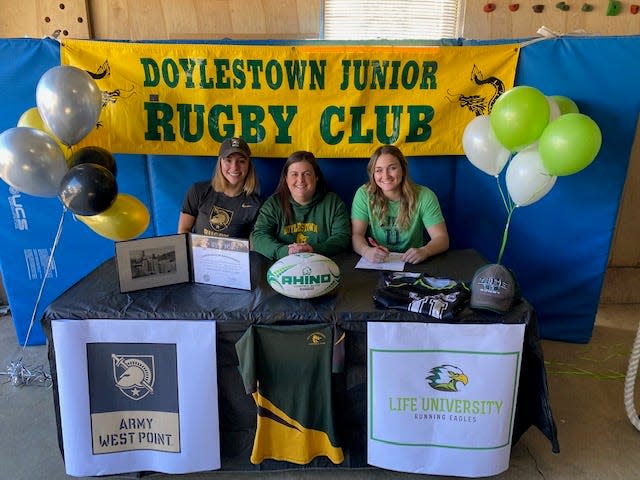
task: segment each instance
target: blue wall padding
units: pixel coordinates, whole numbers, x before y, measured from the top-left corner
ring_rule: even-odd
[[[601,149],[593,164],[577,174],[559,178],[550,193],[537,203],[516,210],[513,215],[503,263],[514,269],[524,294],[534,306],[540,318],[541,335],[546,338],[587,343],[591,335],[609,254],[640,107],[640,64],[637,60],[640,37],[600,37],[596,38],[562,38],[540,41],[524,47],[521,52],[515,84],[536,87],[546,95],[564,95],[574,100],[582,113],[591,117],[601,128],[603,140]],[[506,217],[494,179],[474,168],[463,156],[457,162],[455,236],[471,235],[469,246],[479,249],[491,262],[496,260]]]
[[[42,292],[32,331],[28,335],[29,344],[43,344],[45,339],[38,320],[47,305],[61,293],[106,259],[114,255],[114,242],[98,235],[67,211],[64,217],[60,238],[55,248],[55,269],[45,282],[46,256],[54,246],[55,235],[63,213],[63,204],[56,198],[41,198],[16,192],[5,183],[0,182],[0,199],[13,198],[13,202],[0,201],[0,243],[3,247],[0,256],[4,284],[9,301],[19,343],[24,345],[40,288]],[[119,191],[133,195],[148,206],[150,198],[147,177],[146,157],[141,155],[116,156],[118,170],[117,177]],[[14,219],[15,205],[21,209],[16,213],[26,221],[27,230],[17,230]],[[152,221],[142,236],[151,236],[155,234]],[[29,258],[34,258],[34,263],[28,262]],[[97,295],[101,292],[90,292]]]
[[[264,199],[274,192],[279,182],[281,172],[286,159],[282,158],[253,158],[259,181],[261,194]],[[336,182],[336,191],[338,191],[339,186],[339,182]]]
[[[150,176],[150,183],[153,194],[152,206],[155,212],[156,227],[158,234],[164,235],[176,232],[181,205],[185,194],[190,185],[195,182],[209,180],[212,176],[217,158],[217,153],[212,156],[163,156],[153,155],[149,156]],[[253,158],[263,197],[271,194],[276,189],[284,159],[272,158]]]
[[[336,192],[344,201],[350,213],[352,200],[358,187],[367,181],[366,167],[368,160],[364,159],[344,158],[336,161],[336,159],[318,159],[318,163],[330,189]],[[276,174],[275,182],[278,183],[281,173],[281,169]]]
[[[0,182],[0,262],[2,267],[3,283],[9,300],[19,343],[24,344],[46,266],[39,254],[48,252],[52,245],[62,213],[62,205],[58,199],[45,199],[15,192],[4,182]],[[0,91],[4,92],[0,120],[0,132],[15,127],[22,113],[28,109],[36,106],[35,91],[38,80],[45,71],[59,64],[59,44],[54,41],[39,41],[27,39],[0,40]],[[68,277],[63,260],[56,258],[56,269],[53,273],[54,278],[47,280],[34,322],[33,330],[30,336],[30,344],[44,344],[44,336],[39,325],[40,315],[48,303],[83,274],[78,271],[82,265],[72,268]],[[29,256],[39,263],[28,263]]]
[[[210,179],[215,159],[210,157],[196,156],[191,157],[170,155],[164,156],[151,155],[148,157],[150,190],[153,192],[151,204],[154,211],[155,227],[159,235],[165,235],[177,232],[178,219],[183,198],[188,187],[196,181]]]
[[[455,173],[456,164],[455,160],[451,157],[414,157],[408,159],[410,175],[416,183],[427,186],[435,192],[438,197],[446,222],[453,221],[454,211]]]
[[[563,95],[575,100],[581,112],[591,117],[603,132],[602,148],[593,164],[577,174],[559,178],[549,194],[530,206],[519,208],[513,214],[503,262],[515,271],[524,296],[533,304],[538,315],[541,334],[544,338],[586,343],[591,336],[640,108],[640,64],[637,60],[640,36],[583,38],[570,37],[541,40],[522,47],[515,84],[533,86],[547,95]],[[408,159],[413,180],[434,189],[440,200],[454,248],[476,248],[492,263],[497,259],[507,216],[495,179],[472,166],[464,156],[445,157],[416,157]],[[51,249],[63,206],[57,198],[45,199],[15,192],[0,181],[0,264],[19,342],[24,343],[40,286],[45,265],[34,263],[38,253]],[[135,196],[148,207],[152,221],[143,236],[175,233],[183,194],[194,181],[210,179],[217,153],[208,157],[116,154],[118,190]],[[16,39],[0,41],[0,90],[4,92],[0,132],[15,126],[20,114],[35,105],[35,87],[44,71],[59,64],[59,46],[54,40]],[[113,241],[102,238],[67,212],[56,251],[54,276],[46,281],[29,344],[41,344],[45,340],[39,325],[40,315],[49,302],[115,252]],[[365,181],[367,159],[318,159],[331,188],[350,206],[354,191]],[[264,197],[270,195],[277,186],[284,158],[254,158]],[[469,45],[484,43],[462,41]]]
[[[59,242],[55,247],[55,267],[48,279],[44,280],[47,253],[54,247],[54,239],[63,211],[63,204],[56,198],[41,198],[17,192],[4,182],[0,182],[0,262],[2,268],[3,284],[7,293],[19,343],[23,345],[28,336],[28,345],[44,344],[45,340],[39,320],[46,306],[61,293],[114,253],[114,242],[98,235],[68,212],[65,216]],[[0,41],[0,91],[5,92],[0,121],[0,132],[15,127],[22,113],[28,109],[36,106],[35,92],[38,81],[44,72],[60,63],[58,42],[52,40],[13,39]],[[146,155],[116,155],[118,171],[117,178],[119,191],[133,195],[146,205],[151,205]],[[155,235],[152,221],[143,236]],[[35,318],[33,314],[41,288],[42,292]],[[28,334],[32,317],[34,321],[32,331]]]

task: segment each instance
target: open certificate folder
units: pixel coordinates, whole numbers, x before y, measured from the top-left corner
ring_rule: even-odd
[[[220,238],[194,234],[190,234],[193,277],[194,282],[248,290],[251,289],[250,275],[249,244],[248,240],[231,238]]]
[[[371,269],[393,271],[404,271],[405,262],[401,260],[403,254],[399,252],[390,252],[385,261],[381,262],[372,262],[363,257],[359,261],[354,268],[365,269]]]

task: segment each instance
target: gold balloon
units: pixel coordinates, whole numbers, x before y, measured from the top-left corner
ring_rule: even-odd
[[[116,241],[130,240],[139,236],[147,229],[149,223],[150,217],[149,213],[145,205],[132,195],[119,193],[114,202],[107,210],[96,215],[90,216],[86,216],[76,215],[77,218],[88,226],[96,233],[106,238]]]
[[[32,107],[24,112],[19,119],[17,125],[19,127],[28,127],[37,129],[43,131],[52,138],[53,138],[62,151],[68,164],[72,153],[72,151],[70,147],[62,143],[51,131],[46,125],[39,112],[38,107]]]
[[[44,131],[49,134],[41,117],[37,108],[33,107],[25,111],[21,116],[16,126],[22,126],[34,128]]]

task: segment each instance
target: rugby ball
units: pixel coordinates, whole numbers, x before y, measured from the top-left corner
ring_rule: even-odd
[[[281,258],[270,267],[267,273],[267,283],[277,292],[290,298],[305,299],[317,297],[329,293],[337,287],[341,278],[340,270],[334,261],[324,256],[313,253],[298,253]]]

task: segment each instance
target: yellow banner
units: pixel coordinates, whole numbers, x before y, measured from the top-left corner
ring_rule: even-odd
[[[497,96],[513,86],[519,51],[519,45],[446,47],[432,46],[384,46],[320,45],[264,46],[189,44],[146,44],[65,40],[61,49],[62,64],[76,66],[90,73],[106,99],[98,126],[79,144],[101,146],[114,153],[217,155],[220,143],[228,136],[242,136],[250,145],[254,157],[285,157],[296,150],[309,150],[319,158],[366,157],[380,144],[396,144],[409,156],[462,154],[462,134],[466,125],[477,115],[488,114]]]

